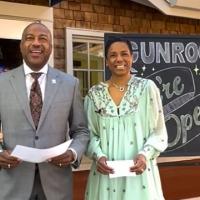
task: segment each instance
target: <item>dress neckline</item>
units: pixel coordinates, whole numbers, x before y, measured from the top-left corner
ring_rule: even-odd
[[[124,93],[119,104],[117,105],[113,99],[108,89],[109,87],[109,83],[107,82],[102,82],[100,83],[106,87],[106,92],[113,105],[118,109],[120,108],[122,103],[123,103],[124,99],[127,95],[128,92],[130,88],[131,83],[134,81],[134,75],[131,75],[131,77],[128,82],[127,85],[127,89]]]

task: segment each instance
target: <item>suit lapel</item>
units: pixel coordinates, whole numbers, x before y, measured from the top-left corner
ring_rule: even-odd
[[[24,66],[20,66],[14,71],[13,72],[10,78],[10,81],[19,102],[28,120],[35,130],[35,126],[31,115],[29,102],[28,98],[24,72],[23,67]],[[46,84],[44,101],[41,115],[37,130],[39,130],[39,128],[45,118],[48,111],[55,96],[61,82],[61,80],[59,76],[59,73],[50,67],[48,69]]]
[[[61,83],[61,78],[59,77],[59,73],[50,67],[49,66],[48,70],[46,82],[45,95],[43,105],[42,112],[40,118],[39,124],[38,125],[38,129],[39,129],[41,125],[44,120],[49,109],[50,108],[54,98],[55,98],[56,94]]]
[[[20,104],[28,120],[34,129],[35,127],[32,118],[30,110],[29,102],[27,92],[26,84],[25,80],[25,76],[23,68],[23,66],[19,66],[21,67],[16,68],[16,70],[14,70],[10,78],[10,82],[14,90],[16,96],[19,101]]]

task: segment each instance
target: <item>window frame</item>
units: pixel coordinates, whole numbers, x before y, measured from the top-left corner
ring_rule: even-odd
[[[72,75],[73,75],[73,40],[74,38],[79,39],[79,38],[82,39],[98,41],[103,41],[104,43],[104,31],[102,31],[86,29],[75,28],[67,27],[65,32],[66,36],[66,45],[65,43],[66,49],[66,61],[65,68],[67,72],[68,73]],[[103,50],[104,52],[104,49]]]

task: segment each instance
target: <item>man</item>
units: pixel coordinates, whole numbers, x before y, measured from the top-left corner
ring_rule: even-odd
[[[38,22],[34,22],[27,26],[23,32],[20,47],[23,58],[23,65],[0,76],[0,118],[2,126],[3,138],[3,146],[0,153],[0,200],[46,200],[68,200],[72,199],[72,175],[71,166],[78,167],[88,142],[88,132],[83,112],[82,103],[79,91],[78,81],[77,79],[58,70],[51,68],[47,63],[52,51],[52,37],[50,32],[46,26]],[[74,139],[73,140],[68,150],[63,154],[51,159],[46,162],[36,164],[22,161],[14,157],[10,156],[12,149],[18,144],[41,149],[53,147],[62,143],[70,138]],[[38,84],[40,93],[36,98],[36,102],[40,102],[40,108],[32,108],[33,104],[31,102],[34,96],[32,87],[34,82]],[[32,76],[33,72],[40,74],[36,81]]]

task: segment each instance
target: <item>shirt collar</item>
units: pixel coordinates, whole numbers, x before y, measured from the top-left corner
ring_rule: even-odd
[[[34,71],[26,64],[24,60],[23,59],[23,64],[25,75],[27,75],[33,72],[36,72]],[[44,74],[47,74],[48,68],[48,64],[45,64],[42,69],[41,69],[38,71],[36,71]]]

